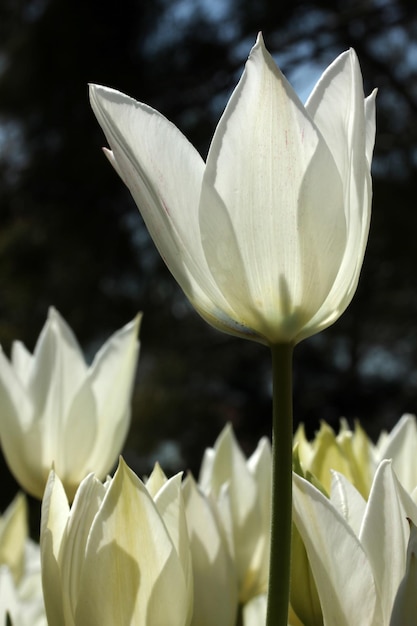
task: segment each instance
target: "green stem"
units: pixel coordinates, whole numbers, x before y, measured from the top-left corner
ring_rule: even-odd
[[[272,358],[273,386],[273,435],[272,439],[273,459],[271,540],[270,563],[267,615],[267,626],[288,626],[288,612],[290,581],[291,538],[292,518],[292,453],[293,431],[292,408],[292,362],[293,344],[278,344],[271,346]]]

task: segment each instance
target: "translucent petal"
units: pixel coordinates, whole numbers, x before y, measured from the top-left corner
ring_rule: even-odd
[[[141,318],[139,314],[134,320],[112,335],[104,344],[98,352],[95,357],[88,374],[89,383],[95,396],[96,436],[94,444],[90,446],[89,469],[95,472],[99,478],[103,478],[110,471],[122,449],[130,423],[130,405],[139,351],[138,335]]]
[[[295,474],[293,480],[293,504],[294,520],[305,544],[321,603],[325,624],[343,626],[378,626],[382,624],[376,589],[372,570],[365,551],[359,540],[350,527],[325,496],[308,482]]]
[[[396,478],[389,461],[384,461],[380,464],[374,479],[369,498],[366,512],[360,534],[361,541],[372,565],[383,612],[383,623],[388,623],[397,590],[405,571],[406,559],[406,550],[409,534],[409,528],[406,517],[416,512],[414,505],[410,500],[407,506],[401,486]]]
[[[198,488],[192,477],[188,476],[184,482],[183,489],[188,530],[191,549],[194,580],[194,608],[191,626],[231,626],[235,624],[238,601],[237,596],[237,582],[233,563],[220,525],[216,515],[209,501]]]
[[[65,626],[74,626],[70,616],[64,620],[63,593],[59,560],[59,556],[69,514],[69,504],[62,484],[55,473],[51,470],[46,486],[42,505],[40,539],[42,562],[42,583],[47,617],[50,624],[65,624]]]
[[[345,239],[345,222],[341,181],[331,154],[294,92],[265,49],[262,40],[258,40],[249,57],[244,74],[234,92],[218,125],[209,151],[200,202],[200,224],[202,241],[209,267],[217,284],[242,324],[254,329],[268,341],[292,340],[325,299],[336,275],[343,254]]]
[[[80,592],[75,622],[94,626],[107,626],[137,624],[176,626],[184,626],[189,609],[190,599],[187,595],[183,572],[175,549],[159,514],[143,483],[121,462],[92,526],[87,545],[80,585]]]
[[[191,301],[209,313],[221,296],[217,291],[207,266],[201,245],[198,218],[198,205],[204,168],[204,160],[176,127],[155,110],[116,91],[95,85],[90,85],[90,98],[92,107],[112,149],[111,161],[131,192],[157,248],[173,275]]]
[[[44,436],[49,439],[51,446],[58,450],[62,441],[63,429],[68,411],[76,391],[86,377],[87,369],[83,356],[77,341],[71,329],[55,309],[50,307],[47,320],[38,339],[34,353],[34,361],[30,383],[30,391],[34,406],[36,419],[43,420]]]
[[[381,459],[392,459],[393,468],[398,478],[406,490],[410,493],[417,485],[417,457],[416,453],[417,445],[417,427],[415,415],[405,414],[397,423],[386,439],[384,444],[380,449],[379,455]]]

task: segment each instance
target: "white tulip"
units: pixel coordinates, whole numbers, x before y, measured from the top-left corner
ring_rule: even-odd
[[[155,110],[115,90],[93,85],[90,90],[91,105],[112,149],[106,152],[109,160],[130,190],[161,256],[195,308],[206,320],[221,330],[267,344],[295,343],[329,326],[343,313],[355,293],[367,241],[372,193],[370,171],[375,131],[374,93],[365,100],[358,60],[353,50],[341,54],[324,72],[304,106],[275,64],[260,35],[251,52],[244,72],[228,103],[215,131],[206,162],[173,124]]]
[[[174,476],[161,487],[154,500],[142,482],[121,460],[113,479],[109,479],[104,485],[91,474],[83,480],[70,510],[60,479],[51,471],[42,505],[41,544],[43,587],[48,624],[62,626],[157,626],[188,626],[191,619],[193,594],[191,580],[190,556],[181,487],[181,475]]]
[[[0,436],[4,455],[11,471],[22,487],[30,494],[41,499],[50,469],[54,466],[62,481],[71,500],[81,480],[92,470],[100,478],[104,478],[116,462],[126,436],[130,422],[130,403],[139,349],[137,337],[140,323],[140,316],[112,335],[97,353],[91,366],[87,366],[74,334],[56,310],[51,308],[32,356],[21,342],[14,342],[10,362],[0,350]]]

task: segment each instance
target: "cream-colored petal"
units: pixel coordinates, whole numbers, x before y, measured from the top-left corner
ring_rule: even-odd
[[[192,477],[188,476],[184,482],[183,489],[185,508],[192,558],[192,564],[194,583],[194,608],[191,626],[234,626],[236,620],[237,606],[237,585],[236,574],[231,556],[228,550],[221,526],[215,512],[209,500],[198,487]]]
[[[2,445],[2,450],[11,471],[23,489],[41,499],[45,485],[47,473],[43,476],[40,468],[41,460],[42,439],[39,424],[33,420],[33,406],[30,398],[20,382],[13,369],[0,348],[0,403],[1,407],[0,434]]]
[[[119,92],[96,85],[90,85],[91,105],[111,147],[112,153],[110,160],[128,187],[139,209],[154,242],[172,274],[198,310],[209,315],[222,299],[209,272],[201,245],[198,218],[198,205],[204,168],[204,160],[176,127],[157,111]]]
[[[96,400],[91,388],[90,381],[86,379],[77,391],[69,408],[66,421],[62,426],[62,430],[59,441],[51,442],[46,436],[43,457],[43,465],[48,469],[53,464],[65,487],[68,497],[72,501],[79,483],[91,472],[97,470],[98,474],[102,466],[96,467],[92,458],[92,452],[97,444],[97,440],[102,436],[102,427],[99,423],[97,416]]]
[[[372,152],[375,127],[375,109],[371,98],[366,105],[363,93],[362,78],[358,61],[355,52],[351,50],[339,56],[327,69],[323,74],[306,104],[306,108],[325,139],[337,164],[344,187],[344,209],[346,218],[347,236],[343,259],[337,277],[325,303],[301,334],[300,339],[329,325],[342,314],[350,302],[356,289],[363,260],[369,229],[372,190],[370,174],[370,156]]]
[[[417,427],[416,416],[409,414],[404,414],[394,427],[385,440],[385,444],[380,446],[379,455],[379,459],[392,459],[393,468],[398,478],[406,490],[411,493],[417,486],[417,457],[416,453],[417,447]]]
[[[127,626],[131,624],[145,624],[149,626],[187,626],[186,618],[191,600],[187,595],[183,571],[177,553],[154,503],[143,484],[121,461],[92,526],[87,545],[80,585],[80,593],[76,615],[76,623],[92,626]]]
[[[406,551],[409,534],[408,517],[417,515],[417,508],[405,492],[396,478],[390,461],[382,461],[376,473],[371,490],[360,534],[360,539],[367,553],[372,566],[383,613],[383,624],[388,623],[391,613],[396,592],[404,574],[406,562]]]
[[[366,502],[359,492],[343,474],[333,471],[332,478],[330,496],[330,500],[335,508],[345,520],[357,536],[359,535],[366,509]]]
[[[417,582],[417,531],[416,527],[412,521],[408,519],[410,527],[410,533],[407,550],[406,565],[406,572],[400,584],[396,595],[390,622],[390,626],[415,626],[416,622],[417,608],[416,596]]]
[[[380,600],[377,596],[373,573],[367,555],[358,538],[344,519],[336,510],[328,499],[310,483],[294,474],[293,479],[293,505],[294,521],[304,542],[312,569],[321,603],[325,625],[352,626],[381,626]]]
[[[61,549],[59,555],[59,563],[62,581],[64,613],[75,617],[78,601],[87,542],[90,534],[91,526],[103,500],[106,490],[102,483],[91,473],[81,482],[72,505],[63,537]]]
[[[63,594],[59,558],[66,526],[68,521],[69,511],[69,504],[62,484],[55,473],[51,470],[46,486],[42,504],[40,538],[42,569],[42,582],[46,613],[49,624],[59,624],[65,626],[75,626],[71,616],[64,617]]]
[[[14,341],[12,345],[11,356],[11,362],[13,367],[23,386],[27,388],[33,365],[33,356],[27,349],[21,341]]]
[[[145,480],[145,485],[152,498],[155,498],[156,495],[165,484],[168,479],[158,462],[156,462],[152,471],[150,475],[146,481]]]
[[[0,539],[0,564],[6,564],[12,573],[15,584],[19,583],[23,575],[25,566],[25,555],[26,541],[28,537],[28,519],[27,502],[25,496],[21,493],[19,493],[1,516]]]
[[[243,615],[243,626],[257,626],[262,625],[266,623],[267,605],[267,594],[263,594],[255,597],[243,606],[242,617]]]
[[[62,443],[66,418],[75,393],[85,378],[87,369],[82,353],[73,332],[56,310],[51,307],[48,313],[48,318],[42,330],[37,342],[34,353],[34,360],[29,387],[37,421],[42,419],[46,449],[50,444],[55,450],[59,450]]]
[[[258,500],[258,493],[256,480],[249,470],[244,456],[234,437],[231,427],[227,424],[215,443],[213,461],[210,468],[207,464],[201,485],[203,490],[215,498],[226,529],[230,531],[238,576],[240,599],[244,601],[253,595],[264,592],[266,584],[265,571],[265,554],[268,550],[268,540],[266,535],[259,530],[263,528],[262,517],[262,508]],[[207,472],[211,468],[211,475]]]
[[[245,71],[229,102],[216,130],[208,155],[200,205],[201,236],[210,271],[241,324],[253,329],[267,342],[292,340],[324,301],[331,287],[343,254],[345,238],[345,223],[341,180],[332,156],[295,93],[278,69],[259,38],[247,62]]]
[[[141,319],[140,313],[136,318],[112,335],[104,344],[97,353],[89,370],[88,377],[96,402],[97,429],[95,443],[90,447],[89,468],[100,478],[104,478],[114,465],[121,451],[130,425],[131,399],[135,377],[140,344],[138,338]]]
[[[185,506],[181,486],[182,476],[182,472],[177,474],[165,482],[154,497],[155,504],[165,524],[177,552],[179,560],[182,566],[187,592],[191,599],[193,596],[193,579],[191,553],[185,511]],[[193,603],[189,602],[189,611],[186,617],[187,624],[191,621],[193,610]]]

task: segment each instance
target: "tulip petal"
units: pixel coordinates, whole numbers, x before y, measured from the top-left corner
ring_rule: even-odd
[[[187,595],[183,572],[175,549],[158,512],[144,485],[121,461],[93,524],[89,535],[80,584],[80,593],[75,621],[90,626],[127,626],[133,623],[151,626],[187,626],[185,617],[188,613],[190,599]]]
[[[25,564],[25,550],[26,540],[28,535],[27,502],[23,493],[18,493],[1,517],[0,534],[0,564],[6,564],[9,568],[13,576],[16,585],[23,576]]]
[[[40,538],[42,569],[42,582],[46,613],[49,624],[62,624],[66,626],[75,626],[70,616],[64,617],[63,595],[62,591],[61,574],[59,564],[59,556],[69,514],[69,504],[62,484],[57,475],[51,470],[46,484],[42,507]]]
[[[376,88],[365,100],[365,108],[366,130],[366,155],[369,166],[371,165],[374,147],[376,130],[376,116],[375,103],[377,92]]]
[[[237,596],[237,583],[233,563],[226,544],[221,527],[209,501],[199,489],[192,477],[188,476],[184,482],[183,487],[187,524],[191,549],[194,581],[194,608],[191,626],[233,626],[235,622],[238,603]]]
[[[416,453],[417,445],[417,427],[415,415],[405,414],[397,423],[392,430],[381,449],[379,454],[381,459],[392,459],[392,464],[396,475],[405,489],[410,493],[417,485],[417,457]]]
[[[183,569],[186,587],[191,598],[193,594],[193,582],[191,556],[183,496],[181,488],[182,472],[169,479],[161,488],[153,498],[156,506],[166,526],[178,555],[179,560],[182,565]],[[192,615],[192,605],[190,602],[189,609],[190,609],[186,619],[187,623],[190,622]]]
[[[324,300],[331,286],[344,249],[345,230],[341,179],[330,152],[309,118],[294,91],[278,69],[259,38],[249,57],[244,74],[235,90],[217,127],[208,155],[200,203],[200,225],[202,242],[210,270],[219,288],[244,325],[265,335],[266,342],[292,340]]]
[[[355,52],[351,50],[342,54],[327,68],[318,82],[306,104],[306,108],[313,118],[331,151],[340,173],[344,186],[347,235],[344,257],[339,270],[338,275],[322,308],[311,321],[312,327],[325,328],[341,315],[350,302],[356,289],[363,260],[369,229],[371,201],[370,157],[373,149],[375,125],[374,117],[375,111],[372,97],[365,104],[363,92],[362,78],[358,61]],[[307,328],[302,337],[308,336]]]
[[[59,562],[62,580],[62,588],[66,590],[63,596],[64,611],[66,615],[75,616],[80,589],[85,552],[91,526],[106,493],[106,488],[93,474],[89,474],[80,484],[69,515],[59,556]]]
[[[390,626],[415,626],[416,622],[417,608],[416,596],[417,582],[417,530],[415,525],[409,519],[410,529],[410,535],[408,543],[406,573],[399,587],[396,595],[390,622]]]
[[[325,626],[348,626],[359,624],[363,626],[378,626],[382,624],[372,570],[365,551],[359,540],[350,527],[325,496],[306,480],[293,474],[293,502],[294,520],[305,545],[315,580],[322,608]]]
[[[243,606],[243,626],[258,626],[266,623],[267,607],[267,594],[263,594],[256,596]]]
[[[366,509],[366,502],[359,492],[346,478],[343,474],[333,471],[332,476],[331,492],[330,500],[331,502],[349,525],[357,536],[359,535]]]
[[[112,335],[105,343],[97,353],[87,375],[97,403],[96,411],[97,419],[96,439],[94,446],[90,447],[89,466],[99,478],[103,479],[115,463],[124,443],[130,423],[130,400],[135,378],[139,349],[138,334],[142,315],[138,315],[134,320]]]
[[[200,484],[204,492],[215,499],[230,544],[230,548],[235,560],[238,576],[240,601],[244,602],[250,597],[266,591],[268,572],[270,518],[266,519],[267,511],[269,505],[266,501],[270,493],[268,486],[270,480],[263,485],[257,485],[257,479],[251,472],[244,456],[234,437],[231,426],[227,425],[217,439],[213,453],[206,453],[200,476]],[[259,461],[262,467],[265,459]],[[253,463],[256,468],[256,457]]]
[[[223,299],[216,288],[208,270],[201,244],[197,211],[204,169],[204,160],[176,127],[157,111],[117,91],[96,85],[90,85],[90,99],[92,107],[112,150],[110,160],[128,187],[140,211],[153,240],[169,269],[185,293],[196,306],[210,315],[216,302]]]
[[[409,534],[409,527],[407,523],[407,517],[416,515],[417,509],[396,478],[390,461],[383,461],[376,472],[369,498],[366,512],[360,534],[360,540],[367,553],[373,569],[376,584],[383,614],[383,623],[388,623],[391,614],[396,592],[404,574],[406,562],[406,551]]]
[[[68,497],[72,501],[79,484],[86,475],[95,468],[92,452],[97,444],[97,439],[102,438],[104,428],[98,424],[96,402],[89,380],[85,379],[75,395],[64,422],[61,426],[61,430],[58,441],[53,441],[46,436],[43,445],[43,464],[47,472],[53,464],[56,471],[65,485]]]
[[[73,390],[81,384],[87,373],[87,367],[77,341],[71,329],[57,311],[52,306],[48,313],[48,318],[41,332],[34,350],[34,360],[29,387],[33,400],[36,413],[39,417],[53,415],[45,432],[53,440],[57,435],[56,430],[65,420],[66,415],[73,397]]]
[[[23,387],[10,364],[0,348],[0,393],[1,415],[1,428],[0,432],[3,453],[10,468],[19,483],[31,494],[41,498],[44,489],[47,473],[43,476],[39,476],[40,452],[42,441],[42,436],[39,422],[33,422],[33,408],[27,392]]]
[[[24,387],[28,387],[31,372],[33,365],[33,356],[21,341],[14,341],[12,345],[11,358],[11,362],[14,370]]]

